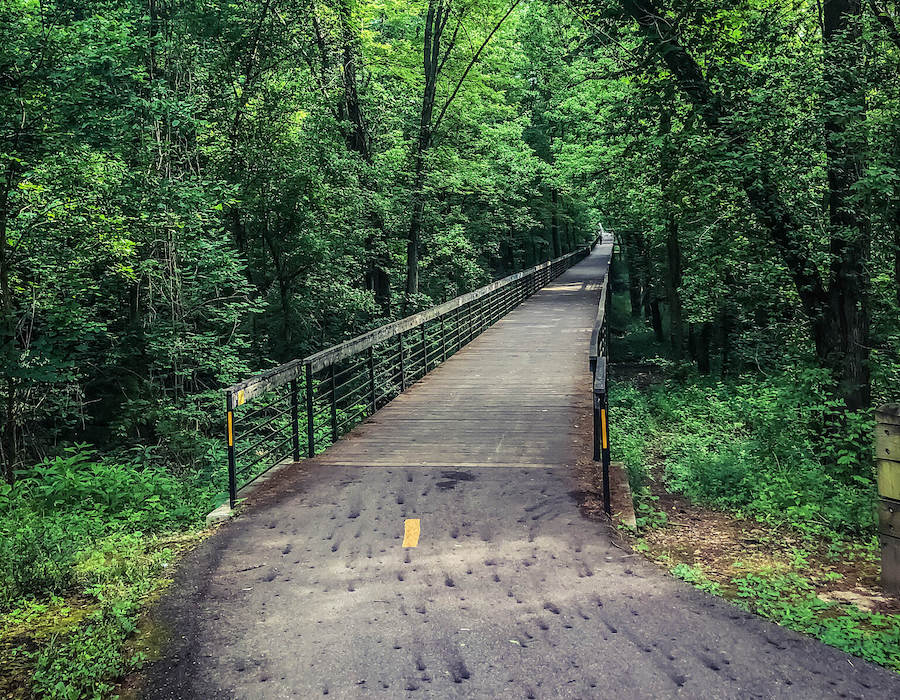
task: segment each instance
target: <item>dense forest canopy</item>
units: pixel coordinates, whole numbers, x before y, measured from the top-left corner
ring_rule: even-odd
[[[144,461],[210,471],[221,466],[221,387],[249,373],[291,359],[567,251],[590,240],[601,222],[618,233],[634,312],[670,343],[674,359],[701,372],[782,374],[819,404],[818,431],[848,435],[829,457],[857,472],[866,466],[865,418],[874,401],[896,397],[900,368],[900,79],[900,7],[890,0],[750,0],[730,2],[471,0],[266,0],[219,2],[196,0],[4,0],[0,6],[0,96],[3,177],[0,181],[0,290],[2,294],[2,458],[5,476],[82,441]]]

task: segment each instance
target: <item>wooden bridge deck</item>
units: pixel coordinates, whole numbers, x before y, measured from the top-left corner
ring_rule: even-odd
[[[900,677],[755,617],[662,574],[654,565],[613,545],[608,527],[582,518],[573,497],[570,464],[589,449],[589,430],[579,425],[590,405],[588,341],[598,299],[597,271],[608,247],[600,247],[323,454],[277,474],[246,512],[208,539],[179,571],[177,584],[157,614],[173,633],[174,646],[151,673],[146,694],[152,698],[400,698],[752,698],[900,697]],[[419,541],[404,540],[406,520],[417,520]]]
[[[571,463],[573,422],[578,410],[590,404],[590,374],[586,357],[604,271],[611,245],[598,246],[589,258],[561,275],[392,402],[317,458],[320,464],[347,466],[507,467],[553,467]]]

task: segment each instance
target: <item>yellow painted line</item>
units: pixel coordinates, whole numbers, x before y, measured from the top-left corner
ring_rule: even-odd
[[[405,521],[403,547],[415,547],[417,546],[420,534],[420,519],[406,519]]]
[[[233,446],[233,413],[229,410],[227,413],[227,431],[228,445],[229,447]]]
[[[601,409],[601,421],[602,425],[601,429],[602,439],[602,447],[607,450],[608,446],[607,417],[605,409]]]

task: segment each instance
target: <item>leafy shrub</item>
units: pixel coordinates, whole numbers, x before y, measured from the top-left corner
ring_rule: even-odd
[[[818,387],[816,372],[798,372],[799,376],[748,377],[727,382],[695,377],[656,385],[644,390],[613,384],[611,395],[612,444],[618,458],[626,462],[634,493],[639,494],[648,461],[663,460],[668,487],[694,500],[761,517],[788,521],[807,530],[829,530],[847,534],[871,533],[874,529],[875,482],[870,449],[871,423],[866,415],[847,415],[843,436],[820,438],[824,417],[833,408]]]
[[[75,550],[82,546],[88,537],[84,526],[63,517],[43,517],[23,508],[0,517],[0,610],[6,609],[15,601],[28,594],[39,595],[61,593],[71,585],[71,558]]]
[[[737,587],[738,603],[743,607],[773,620],[779,624],[801,632],[813,635],[830,645],[868,660],[900,671],[900,616],[863,611],[852,605],[836,604],[818,598],[809,582],[796,574],[752,574],[731,580]]]
[[[65,593],[84,571],[86,553],[99,552],[108,558],[111,541],[118,549],[140,546],[140,533],[175,529],[196,522],[210,499],[211,491],[197,488],[194,480],[178,478],[156,465],[98,459],[94,451],[82,445],[21,472],[15,485],[0,490],[0,609],[7,609],[23,598]]]
[[[121,520],[153,529],[174,525],[189,518],[192,512],[186,501],[187,494],[184,484],[160,467],[153,465],[120,464],[97,458],[96,452],[82,445],[66,449],[64,455],[46,459],[30,469],[21,472],[15,488],[32,509],[42,514],[50,514],[62,511],[77,512],[108,520]]]

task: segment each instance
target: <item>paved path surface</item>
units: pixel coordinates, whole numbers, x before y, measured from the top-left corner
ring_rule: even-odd
[[[668,577],[647,562],[614,546],[605,526],[581,518],[572,492],[571,465],[584,450],[589,378],[586,355],[605,247],[526,302],[320,457],[276,478],[267,495],[204,544],[183,566],[175,590],[157,613],[177,631],[170,656],[152,669],[146,694],[152,698],[416,698],[765,698],[900,698],[900,677],[768,623]],[[405,518],[420,518],[421,536],[416,548],[401,547]]]

